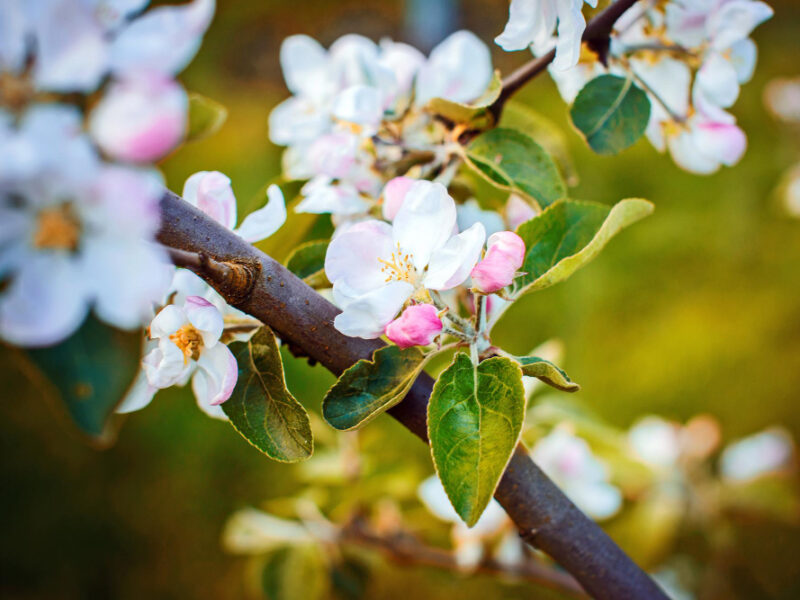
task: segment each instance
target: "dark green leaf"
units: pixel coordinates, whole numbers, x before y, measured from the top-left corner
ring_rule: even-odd
[[[83,432],[95,438],[101,438],[108,433],[107,425],[110,417],[129,389],[138,371],[141,358],[143,338],[141,332],[125,332],[111,327],[90,316],[76,333],[60,344],[51,347],[28,350],[28,356],[54,385],[74,422]]]
[[[211,99],[196,93],[189,93],[189,120],[186,137],[186,141],[196,141],[204,139],[216,133],[222,126],[227,118],[227,109],[221,104]]]
[[[304,280],[307,284],[313,287],[322,287],[329,284],[324,272],[324,265],[325,257],[329,241],[320,240],[303,243],[294,249],[288,258],[286,264],[287,268],[293,273]]]
[[[361,359],[343,373],[324,398],[322,408],[324,418],[334,428],[345,431],[360,427],[402,400],[413,383],[424,364],[424,355],[418,347],[403,349],[390,344],[375,351],[371,360]]]
[[[474,139],[466,148],[467,164],[496,187],[506,190],[515,191],[535,202],[543,208],[565,196],[566,187],[557,167],[548,153],[530,137],[518,131],[502,128],[497,128],[485,132]]]
[[[459,516],[470,526],[476,523],[492,496],[519,439],[524,418],[525,398],[519,365],[506,357],[494,357],[480,363],[476,370],[467,354],[458,353],[451,364],[440,376],[433,389],[428,408],[428,432],[435,466],[449,498]]]
[[[262,588],[267,600],[317,600],[326,597],[329,585],[327,565],[321,550],[316,544],[287,546],[279,549],[268,557],[262,571]]]
[[[281,359],[274,333],[264,325],[249,341],[231,344],[230,348],[237,360],[239,371],[237,383],[231,397],[221,406],[236,430],[254,446],[271,458],[283,462],[296,462],[309,458],[313,451],[313,440],[308,415],[303,407],[290,393],[286,387]]]
[[[599,154],[615,154],[629,147],[643,135],[647,126],[650,114],[650,103],[645,92],[633,84],[632,79],[606,74],[598,77],[587,83],[576,97],[570,113],[574,124],[584,135],[590,147]]]
[[[571,381],[566,373],[554,364],[542,358],[531,356],[525,357],[513,357],[521,366],[523,375],[540,379],[543,382],[557,389],[568,392],[575,392],[581,389],[579,385]]]
[[[569,200],[560,200],[532,219],[520,225],[516,230],[526,244],[526,256],[521,270],[525,274],[514,281],[514,294],[542,289],[564,280],[595,257],[614,235],[624,228],[652,213],[654,207],[650,202],[640,199],[625,199],[611,207],[597,203]]]
[[[455,123],[468,125],[472,129],[484,129],[492,124],[494,120],[489,108],[499,96],[502,90],[502,82],[499,71],[495,71],[489,86],[485,92],[477,99],[469,103],[463,103],[455,102],[441,98],[432,98],[426,106],[427,110],[443,117]]]

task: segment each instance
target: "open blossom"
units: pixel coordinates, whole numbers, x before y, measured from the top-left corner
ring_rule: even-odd
[[[574,435],[563,428],[556,428],[549,434],[538,441],[531,452],[532,459],[564,492],[577,506],[589,516],[599,520],[611,517],[620,509],[622,502],[620,490],[609,482],[609,475],[606,466],[595,457],[586,441]]]
[[[366,338],[378,337],[411,297],[426,298],[425,290],[443,290],[455,287],[464,282],[478,259],[485,239],[484,227],[478,223],[461,233],[453,234],[456,227],[456,204],[442,184],[420,180],[409,188],[391,226],[383,221],[368,220],[357,223],[334,238],[328,248],[325,261],[325,272],[332,283],[334,302],[344,311],[334,319],[336,328],[347,335]]]
[[[228,347],[220,341],[224,326],[224,321],[218,309],[208,301],[198,296],[188,296],[182,306],[167,305],[155,317],[149,326],[149,337],[159,344],[143,358],[143,367],[149,384],[155,388],[161,389],[175,385],[183,385],[191,378],[193,391],[199,403],[211,406],[217,406],[229,398],[235,386],[238,376],[237,362]]]
[[[556,54],[553,64],[556,70],[565,70],[576,65],[580,55],[581,39],[587,23],[582,14],[583,0],[511,0],[509,11],[509,19],[503,32],[495,38],[495,42],[507,51],[523,50],[532,45],[541,45],[549,39],[557,25],[558,33],[556,45]],[[585,0],[592,7],[597,7],[597,0]]]
[[[253,243],[260,241],[270,236],[282,226],[286,219],[285,201],[278,185],[270,185],[267,190],[268,202],[265,206],[249,214],[237,229],[237,210],[236,199],[232,189],[230,179],[218,171],[201,171],[190,176],[184,184],[183,198],[247,241]]]
[[[443,324],[437,313],[437,309],[429,304],[419,304],[410,306],[404,310],[400,317],[392,321],[386,326],[385,333],[390,340],[402,348],[406,348],[417,345],[429,345],[440,334],[443,328]]]
[[[49,345],[62,341],[77,329],[91,309],[102,320],[116,327],[131,329],[141,325],[150,316],[152,303],[160,299],[170,282],[170,269],[163,253],[153,242],[159,223],[158,201],[161,194],[160,180],[154,173],[115,166],[102,162],[81,130],[81,117],[76,109],[55,104],[34,106],[23,117],[18,129],[8,125],[0,130],[0,271],[8,283],[0,295],[0,336],[9,342],[27,346]]]
[[[782,428],[775,427],[734,442],[725,448],[720,457],[720,472],[723,477],[732,481],[746,481],[770,474],[786,470],[791,464],[794,454],[794,445],[788,432]]]
[[[471,275],[475,289],[485,293],[491,293],[496,292],[511,284],[517,272],[523,264],[525,253],[525,245],[523,240],[515,233],[508,231],[502,231],[492,234],[489,238],[487,244],[487,251],[484,257],[471,271]]]

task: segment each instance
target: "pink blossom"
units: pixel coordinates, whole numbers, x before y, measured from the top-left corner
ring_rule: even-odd
[[[417,345],[429,345],[442,330],[443,325],[437,314],[436,308],[428,304],[410,305],[399,317],[388,324],[385,329],[386,336],[401,348],[406,348]]]
[[[508,231],[496,233],[490,236],[488,242],[488,249],[484,258],[473,268],[471,275],[475,288],[485,293],[495,292],[511,284],[516,273],[522,265],[525,252],[525,245],[522,239],[515,233]]]
[[[415,181],[414,179],[403,176],[393,178],[387,183],[383,191],[383,215],[386,220],[393,221],[395,216],[399,210],[408,191]]]

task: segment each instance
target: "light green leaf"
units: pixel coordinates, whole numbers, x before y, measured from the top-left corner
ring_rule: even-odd
[[[66,340],[54,346],[28,350],[27,355],[55,387],[73,421],[86,434],[99,440],[109,435],[108,422],[114,410],[124,398],[138,371],[141,358],[143,338],[141,332],[126,332],[111,327],[90,316],[76,332]]]
[[[238,379],[232,395],[222,406],[232,425],[247,441],[270,457],[281,462],[297,462],[309,458],[313,451],[313,441],[308,414],[303,407],[290,393],[286,387],[281,359],[274,333],[264,325],[249,341],[231,344],[230,348],[236,358],[239,369]]]
[[[570,112],[573,123],[584,135],[590,147],[596,152],[602,154],[615,154],[631,146],[644,134],[650,115],[650,103],[645,93],[628,78],[607,74],[589,81],[577,95]]]
[[[652,213],[654,207],[650,202],[640,199],[625,199],[611,207],[597,203],[571,200],[562,200],[549,207],[539,215],[520,225],[516,230],[526,244],[526,256],[521,270],[525,275],[518,277],[513,284],[515,295],[548,287],[566,279],[581,267],[593,259],[615,234],[624,228]]]
[[[493,124],[494,118],[489,109],[502,92],[502,82],[499,71],[495,71],[488,88],[478,99],[468,103],[455,102],[441,98],[433,98],[425,105],[428,111],[441,116],[455,123],[468,125],[472,129],[485,129]]]
[[[514,357],[512,358],[521,365],[523,375],[537,378],[543,382],[557,389],[568,392],[575,392],[581,389],[579,385],[571,381],[567,374],[557,366],[543,358],[532,356]]]
[[[322,287],[330,285],[324,272],[324,262],[329,241],[317,240],[307,242],[296,247],[289,256],[286,262],[287,268],[293,273],[304,280],[307,284],[313,287]]]
[[[200,94],[193,92],[189,94],[189,120],[186,137],[186,141],[196,141],[204,139],[216,133],[222,126],[227,118],[227,109],[221,104]]]
[[[315,544],[285,546],[277,550],[268,557],[261,573],[262,590],[268,600],[320,600],[328,596],[329,581],[328,566],[320,547]]]
[[[497,128],[485,132],[474,139],[466,148],[467,164],[493,185],[504,190],[515,191],[535,202],[543,208],[565,196],[566,186],[555,164],[549,154],[531,138],[525,134],[511,129]]]
[[[418,347],[402,349],[395,345],[389,345],[376,350],[371,360],[361,359],[343,373],[326,395],[322,405],[323,417],[334,428],[345,431],[355,429],[365,424],[401,401],[406,394],[424,365],[424,355]]]
[[[428,408],[428,431],[434,463],[440,479],[455,510],[469,527],[475,524],[490,500],[519,439],[524,418],[525,398],[519,365],[506,357],[496,357],[483,361],[475,368],[466,353],[458,353],[451,364],[440,376],[433,389]]]

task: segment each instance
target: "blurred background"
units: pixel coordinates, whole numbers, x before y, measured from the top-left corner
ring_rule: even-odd
[[[680,170],[643,141],[617,158],[595,156],[571,128],[566,108],[546,75],[531,83],[518,98],[563,128],[580,181],[571,195],[610,204],[624,197],[645,197],[657,205],[653,216],[620,235],[591,266],[563,284],[527,297],[506,314],[495,330],[498,343],[514,353],[525,353],[548,339],[561,338],[566,349],[562,366],[583,388],[573,400],[615,428],[626,428],[640,416],[652,413],[682,422],[699,413],[712,414],[720,423],[724,443],[779,423],[800,439],[800,219],[789,217],[776,191],[784,172],[800,160],[800,132],[772,118],[763,103],[764,88],[774,78],[800,75],[800,6],[795,0],[772,1],[777,14],[754,33],[760,54],[754,80],[745,86],[733,111],[750,140],[743,162],[712,176],[695,176]],[[114,446],[100,452],[83,444],[48,401],[44,390],[24,376],[16,356],[4,348],[0,367],[0,595],[7,598],[249,598],[248,562],[225,551],[219,541],[230,513],[298,492],[309,472],[268,461],[223,422],[211,420],[195,407],[189,391],[163,391],[149,408],[125,418]],[[277,57],[282,38],[295,33],[311,34],[326,46],[345,33],[357,32],[376,40],[386,35],[428,49],[454,29],[469,28],[490,46],[496,66],[505,73],[528,59],[527,53],[504,53],[492,43],[507,19],[507,0],[218,0],[218,14],[195,61],[181,77],[188,88],[228,106],[229,119],[216,136],[183,148],[162,163],[169,186],[180,193],[185,178],[199,170],[221,170],[232,178],[242,213],[264,201],[257,194],[280,171],[280,150],[266,136],[268,111],[287,95]],[[728,550],[724,558],[737,598],[800,598],[800,523],[797,518],[732,520],[722,534]],[[550,598],[539,587],[477,576],[381,563],[364,584],[364,598]],[[373,469],[394,474],[421,531],[440,527],[412,497],[414,483],[432,472],[428,449],[388,417],[380,417],[359,440]],[[285,352],[288,386],[309,410],[318,414],[322,395],[334,380],[323,368],[310,366]],[[636,543],[647,534],[608,527],[634,556],[645,563],[652,557]],[[279,259],[291,248],[274,242],[269,248]],[[327,426],[315,421],[315,434]]]

